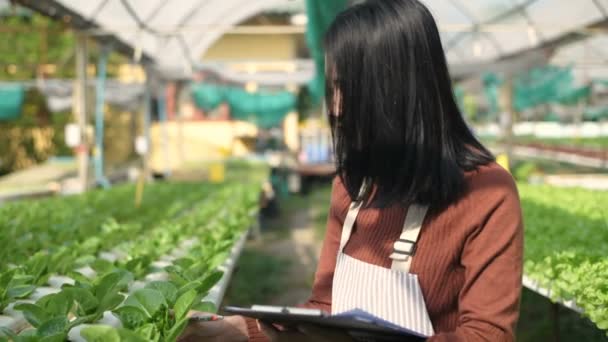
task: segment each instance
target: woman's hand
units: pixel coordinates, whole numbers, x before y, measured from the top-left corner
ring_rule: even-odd
[[[258,321],[258,325],[261,331],[273,342],[350,342],[355,341],[349,335],[340,331],[328,329],[324,329],[308,325],[301,325],[297,327],[297,330],[290,330],[282,331],[271,325]]]
[[[226,316],[222,320],[206,322],[190,322],[185,330],[178,340],[180,342],[196,342],[200,341],[219,342],[247,342],[248,340],[247,326],[245,320],[242,316]],[[191,312],[189,316],[197,313],[195,312]]]

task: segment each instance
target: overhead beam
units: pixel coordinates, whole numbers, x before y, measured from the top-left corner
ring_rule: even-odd
[[[474,27],[479,27],[480,23],[479,19],[474,15],[470,11],[465,5],[458,0],[449,0],[452,5],[466,17],[472,22]],[[501,45],[497,39],[491,34],[485,33],[480,34],[489,41],[494,47],[498,55],[502,54],[503,49]]]
[[[593,1],[595,5],[602,14],[605,17],[603,18],[608,18],[608,10],[598,1],[600,0],[593,0]]]
[[[89,20],[95,20],[97,16],[105,7],[109,1],[110,0],[103,0],[102,2],[98,4],[97,8],[92,12],[93,14]]]
[[[508,74],[512,74],[531,67],[547,63],[557,48],[578,42],[583,40],[589,38],[589,32],[600,31],[608,32],[608,19],[602,19],[598,21],[580,29],[568,32],[554,38],[546,40],[534,47],[520,50],[504,55],[494,61],[470,63],[456,65],[451,67],[452,76],[457,80],[461,80],[477,76],[486,72],[494,72]]]
[[[485,62],[477,62],[463,63],[455,65],[450,65],[450,74],[455,81],[460,81],[472,78],[477,78],[481,75],[489,72],[505,74],[515,74],[527,69],[545,64],[549,61],[549,55],[534,49],[534,51],[522,53],[509,59],[501,60],[492,60]]]
[[[532,51],[543,51],[551,53],[557,48],[577,42],[586,39],[590,37],[589,32],[600,31],[608,32],[608,18],[604,18],[588,25],[578,30],[570,31],[551,39],[546,40],[534,47],[510,53],[502,56],[499,60],[508,60],[518,56],[520,54]]]

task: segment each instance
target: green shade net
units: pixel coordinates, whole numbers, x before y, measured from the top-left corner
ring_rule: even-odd
[[[591,94],[591,86],[584,86],[576,88],[565,89],[562,93],[558,94],[558,98],[555,99],[560,103],[568,105],[573,105],[577,104],[580,100],[587,99]]]
[[[595,79],[594,78],[593,83],[598,84],[600,84],[604,86],[608,87],[608,79]]]
[[[0,121],[5,121],[12,120],[18,118],[21,113],[23,103],[24,99],[24,87],[20,85],[0,85]]]
[[[488,113],[490,117],[495,116],[499,113],[500,109],[499,104],[499,92],[503,81],[497,74],[493,73],[488,73],[483,76],[484,94],[488,102],[489,108]]]
[[[315,76],[308,86],[314,103],[319,103],[324,94],[325,88],[325,56],[323,46],[323,42],[324,36],[337,14],[344,10],[347,4],[347,0],[306,0],[306,4],[308,19],[306,38],[312,57],[315,63],[316,71]]]
[[[513,85],[513,106],[518,112],[541,105],[552,103],[556,103],[564,105],[574,105],[586,100],[590,97],[593,88],[589,85],[578,87],[574,85],[574,77],[572,73],[572,67],[563,67],[547,65],[542,67],[532,69],[525,73],[515,78]],[[490,113],[498,113],[499,109],[499,92],[502,81],[499,76],[493,73],[490,73],[483,76],[484,92],[488,100],[490,108]],[[554,121],[557,119],[553,116],[548,116],[548,121]]]
[[[196,106],[206,111],[214,110],[216,108],[225,100],[224,88],[215,85],[201,84],[197,84],[193,86],[192,95]]]
[[[561,67],[548,65],[533,69],[517,78],[514,83],[514,97],[513,101],[515,109],[519,111],[534,107],[538,105],[552,103],[558,103],[566,105],[571,105],[576,104],[590,96],[591,90],[591,86],[575,87],[571,67]]]
[[[461,87],[456,85],[456,86],[453,87],[454,91],[454,96],[461,112],[465,111],[464,110],[464,101],[465,93],[464,91]]]
[[[599,121],[608,120],[608,106],[602,106],[598,107],[592,107],[586,108],[583,114],[583,116],[584,120],[589,121]]]
[[[296,102],[295,94],[285,91],[275,93],[265,92],[250,93],[240,88],[209,84],[196,84],[192,86],[192,93],[195,104],[200,108],[207,111],[216,109],[222,103],[226,102],[230,107],[231,111],[231,115],[234,119],[246,121],[253,123],[262,128],[269,128],[279,126],[287,114],[295,110]]]

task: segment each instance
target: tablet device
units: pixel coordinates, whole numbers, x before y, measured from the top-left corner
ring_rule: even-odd
[[[266,323],[275,324],[282,326],[288,329],[293,328],[300,324],[308,324],[317,326],[322,328],[343,330],[350,335],[356,340],[361,341],[376,341],[381,342],[388,341],[424,341],[427,337],[421,335],[407,329],[399,327],[388,322],[378,319],[361,311],[355,311],[339,315],[332,315],[321,310],[314,309],[255,305],[250,308],[245,308],[230,306],[223,308],[226,312],[257,319]]]

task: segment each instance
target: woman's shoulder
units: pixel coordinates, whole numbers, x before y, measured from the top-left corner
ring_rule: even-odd
[[[349,196],[346,188],[342,180],[339,176],[334,176],[332,183],[332,198],[344,198]]]
[[[331,201],[331,210],[339,216],[345,216],[351,203],[351,199],[349,194],[340,177],[339,176],[335,176],[332,182]]]
[[[466,172],[465,177],[467,185],[467,190],[465,196],[476,201],[482,200],[486,201],[491,200],[501,201],[512,198],[518,199],[517,185],[512,175],[505,168],[494,162],[479,167],[473,171]]]

